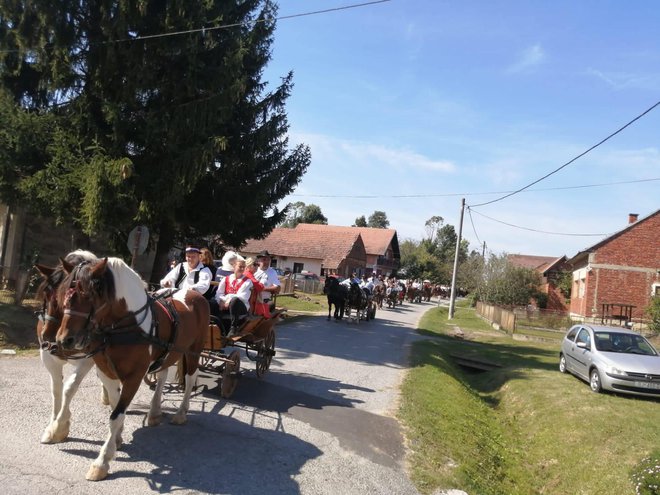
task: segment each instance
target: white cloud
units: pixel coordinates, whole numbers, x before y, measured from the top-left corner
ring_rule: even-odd
[[[371,167],[380,168],[384,166],[400,170],[418,169],[445,172],[453,172],[457,169],[452,161],[433,159],[410,149],[389,147],[378,144],[339,139],[334,137],[315,134],[300,134],[291,137],[291,141],[303,142],[309,145],[312,151],[313,162],[318,161],[335,165],[348,164],[352,167]]]
[[[605,72],[592,68],[588,68],[586,73],[603,81],[608,85],[617,90],[628,89],[635,89],[656,90],[660,89],[660,74],[655,74],[643,75],[619,72]]]
[[[539,44],[535,44],[525,49],[520,55],[518,60],[512,65],[507,68],[507,73],[518,73],[527,71],[541,64],[545,58],[545,53]]]

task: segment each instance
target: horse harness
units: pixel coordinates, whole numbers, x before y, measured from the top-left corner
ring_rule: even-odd
[[[84,355],[74,358],[79,359],[90,357],[105,350],[109,345],[129,345],[143,343],[153,344],[164,349],[159,357],[150,365],[148,373],[153,373],[160,370],[162,364],[171,351],[186,352],[185,350],[177,349],[174,345],[178,333],[179,319],[178,313],[172,302],[171,297],[165,298],[156,296],[146,293],[147,300],[145,304],[134,312],[130,312],[111,325],[102,327],[96,322],[90,327],[96,310],[93,306],[88,314],[72,310],[66,307],[69,300],[78,290],[77,274],[81,266],[86,265],[89,261],[84,261],[74,268],[74,275],[65,297],[64,314],[86,318],[84,329],[88,332],[92,340],[100,340],[101,344],[94,350]],[[159,321],[154,307],[155,303],[159,305],[165,312],[171,323],[172,328],[168,341],[159,338]],[[144,332],[141,327],[149,311],[152,317],[149,333]],[[121,324],[123,320],[128,319],[134,317],[135,323]],[[137,317],[141,313],[145,314],[139,322]],[[137,328],[140,332],[134,332]]]

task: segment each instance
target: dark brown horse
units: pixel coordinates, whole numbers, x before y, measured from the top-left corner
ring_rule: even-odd
[[[175,424],[185,424],[190,397],[198,372],[199,355],[203,348],[204,336],[209,324],[209,304],[203,296],[193,291],[180,291],[175,294],[172,304],[177,314],[172,314],[162,303],[154,301],[146,292],[144,281],[119,258],[107,258],[95,263],[80,264],[75,267],[63,261],[63,266],[68,275],[58,290],[58,302],[65,312],[57,335],[57,344],[67,350],[75,350],[91,354],[100,371],[120,389],[119,399],[110,416],[110,433],[97,458],[92,464],[86,476],[88,480],[102,480],[108,475],[110,461],[121,442],[121,435],[126,411],[147,372],[157,373],[157,383],[147,418],[147,425],[158,425],[162,418],[161,401],[168,368],[183,358],[185,374],[185,390],[181,405],[170,421]]]
[[[43,265],[35,265],[43,279],[37,291],[37,299],[42,301],[42,307],[38,312],[37,337],[40,344],[40,353],[42,362],[50,375],[52,402],[52,410],[49,424],[44,431],[41,437],[41,443],[58,443],[63,441],[68,437],[71,417],[70,404],[82,381],[94,365],[93,359],[78,351],[68,352],[64,351],[55,344],[56,336],[63,314],[62,310],[57,302],[56,291],[67,274],[61,264],[55,267],[50,267]],[[68,254],[65,259],[68,263],[78,264],[84,261],[97,261],[96,255],[88,251],[77,250]],[[64,383],[63,379],[63,368],[66,363],[73,365],[74,369]],[[102,398],[104,404],[109,404],[108,393],[104,386]],[[113,397],[116,403],[118,396],[118,391]]]
[[[348,297],[348,290],[346,286],[342,285],[336,277],[327,275],[323,291],[327,297],[328,305],[328,315],[327,319],[330,320],[332,307],[334,305],[334,318],[338,320],[343,319],[345,308],[346,300]]]

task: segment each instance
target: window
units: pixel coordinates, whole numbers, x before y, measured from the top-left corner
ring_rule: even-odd
[[[576,343],[584,343],[589,347],[590,347],[591,339],[589,333],[586,329],[582,328],[579,332],[576,341]]]
[[[585,293],[586,279],[580,279],[579,283],[579,287],[578,296],[581,298],[583,298]]]
[[[301,273],[304,267],[304,264],[302,263],[295,263],[294,261],[293,268],[293,273]]]
[[[574,327],[576,328],[571,329],[567,335],[566,334],[566,338],[572,342],[575,340],[575,337],[579,329],[579,327]]]

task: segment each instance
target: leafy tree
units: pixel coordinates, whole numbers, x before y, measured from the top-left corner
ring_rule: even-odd
[[[135,223],[149,224],[158,239],[155,266],[163,266],[167,252],[176,238],[217,234],[216,241],[239,246],[246,238],[264,236],[287,215],[276,208],[278,202],[294,189],[310,163],[309,147],[302,145],[290,150],[286,138],[288,126],[284,105],[293,88],[291,72],[268,93],[261,74],[270,59],[277,8],[272,0],[236,0],[172,3],[154,1],[116,3],[110,8],[103,2],[33,0],[28,2],[6,2],[0,5],[0,78],[16,104],[32,112],[42,111],[57,116],[58,126],[46,148],[40,147],[39,172],[23,174],[16,190],[24,191],[25,197],[62,219],[73,219],[88,233],[104,231],[121,240]],[[2,167],[0,182],[11,182],[3,172],[22,166],[12,157],[12,167]],[[158,34],[192,30],[202,27],[209,29],[173,36],[151,37]],[[218,24],[235,26],[227,29],[214,29]]]
[[[327,219],[323,214],[319,205],[311,204],[308,205],[303,202],[297,202],[290,205],[286,220],[281,225],[282,227],[291,228],[295,228],[300,223],[325,224],[327,225]]]
[[[444,222],[443,217],[439,216],[433,216],[425,222],[425,228],[427,235],[428,240],[431,245],[435,244],[435,240],[437,236],[438,231]]]
[[[367,221],[364,215],[361,216],[356,218],[353,226],[356,227],[368,227]]]
[[[369,216],[367,226],[373,228],[381,228],[385,229],[388,228],[390,223],[385,212],[376,210],[373,214]]]
[[[508,261],[506,254],[499,256],[495,255],[491,256],[484,268],[482,283],[477,289],[476,297],[482,301],[501,306],[516,306],[529,304],[530,300],[537,295],[541,284],[541,275],[534,270],[515,266]]]

